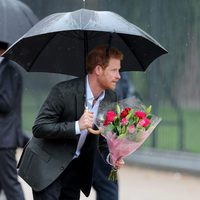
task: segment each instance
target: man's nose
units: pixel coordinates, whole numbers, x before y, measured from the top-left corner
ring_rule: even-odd
[[[116,74],[117,79],[120,79],[121,77],[120,72],[117,72],[117,76]]]

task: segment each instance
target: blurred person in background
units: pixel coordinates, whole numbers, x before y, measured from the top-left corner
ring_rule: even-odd
[[[116,181],[112,181],[108,180],[108,177],[110,172],[112,168],[113,167],[106,162],[105,162],[100,153],[97,153],[95,163],[96,165],[94,173],[93,186],[96,192],[96,200],[118,200],[119,198],[119,193],[118,182]],[[119,100],[134,96],[139,96],[136,92],[133,84],[129,77],[128,78],[127,72],[123,72],[120,74],[121,78],[118,82],[116,88],[115,92],[116,90],[118,100]],[[109,153],[108,151],[107,154]]]
[[[0,163],[0,193],[2,189],[3,190],[7,199],[8,200],[24,200],[24,195],[20,184],[18,180],[17,174],[17,170],[16,166],[17,162],[15,156],[17,147],[22,147],[28,142],[29,138],[22,132],[21,123],[21,109],[22,87],[22,77],[18,69],[16,64],[2,57],[1,58],[1,54],[8,48],[8,44],[0,41]]]
[[[121,75],[121,78],[119,82],[117,83],[116,90],[117,96],[119,101],[120,100],[124,99],[126,98],[135,96],[136,97],[140,98],[139,94],[138,93],[136,90],[134,85],[132,81],[128,75],[127,72],[121,72],[120,77]]]

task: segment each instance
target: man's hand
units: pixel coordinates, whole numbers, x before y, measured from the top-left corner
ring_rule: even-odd
[[[123,159],[118,159],[120,160],[116,161],[115,166],[115,168],[119,169],[120,168],[123,166],[124,166],[125,163]]]
[[[81,117],[78,122],[79,124],[80,131],[84,130],[85,129],[92,128],[93,126],[93,121],[94,119],[93,112],[91,112],[87,110],[88,111],[85,111]]]

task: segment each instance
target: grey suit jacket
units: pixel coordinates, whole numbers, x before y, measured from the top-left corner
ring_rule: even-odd
[[[29,143],[24,150],[19,165],[19,175],[36,191],[40,191],[45,188],[50,184],[65,170],[75,153],[75,152],[79,138],[79,136],[75,134],[75,122],[80,118],[84,111],[85,95],[85,79],[75,79],[68,81],[59,83],[54,87],[44,103],[41,109],[33,127],[33,136]],[[116,101],[116,94],[112,91],[106,91],[104,100],[102,101],[100,106],[113,101]],[[86,188],[88,189],[82,190],[88,197],[91,185]]]
[[[22,136],[21,117],[21,109],[22,87],[22,77],[15,63],[12,62],[6,59],[4,59],[0,64],[0,148],[17,148],[18,146],[22,146],[21,141]]]

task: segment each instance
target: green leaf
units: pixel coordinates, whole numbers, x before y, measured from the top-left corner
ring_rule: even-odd
[[[109,124],[106,128],[106,130],[111,131],[113,131],[115,127],[113,124]]]
[[[152,114],[149,114],[148,113],[147,118],[151,120],[153,116]]]
[[[130,125],[134,124],[133,118],[131,117],[128,122],[129,126]]]
[[[121,139],[125,137],[127,135],[125,134],[121,134],[117,137]]]
[[[122,126],[121,130],[121,134],[126,134],[126,127],[124,126]]]
[[[114,119],[114,125],[117,126],[120,124],[120,120],[118,116],[117,115]]]
[[[120,126],[119,126],[117,127],[116,127],[119,134],[120,136],[122,131],[122,130]]]
[[[126,117],[127,121],[128,120],[133,116],[133,112],[132,109]]]
[[[152,109],[152,105],[150,105],[147,109],[146,107],[145,113],[148,114],[150,113]]]
[[[139,122],[139,117],[134,117],[133,121],[135,125],[136,124]]]
[[[118,116],[120,116],[120,107],[118,103],[116,106],[116,111]]]

